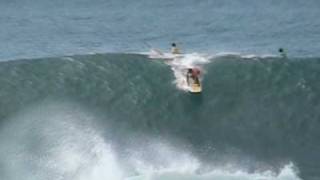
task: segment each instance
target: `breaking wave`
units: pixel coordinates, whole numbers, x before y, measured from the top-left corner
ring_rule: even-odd
[[[320,69],[318,58],[300,59],[282,59],[275,57],[246,57],[235,55],[208,56],[195,53],[168,60],[159,58],[152,59],[145,55],[131,54],[101,54],[25,60],[2,62],[0,68],[0,107],[0,141],[0,175],[6,179],[72,179],[76,180],[89,179],[95,180],[104,179],[126,179],[130,180],[147,179],[157,180],[162,179],[207,179],[290,180],[312,178],[318,163],[307,162],[317,151],[318,107],[319,86],[318,81]],[[201,68],[203,73],[203,93],[198,97],[182,91],[185,68],[195,66]]]

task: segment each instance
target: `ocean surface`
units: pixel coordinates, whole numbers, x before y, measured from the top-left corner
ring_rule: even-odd
[[[220,180],[320,180],[320,40],[320,1],[312,0],[255,1],[251,0],[234,1],[230,0],[186,0],[182,1],[152,0],[131,1],[127,0],[28,0],[0,0],[0,180]],[[189,94],[185,79],[186,68],[195,67],[200,69],[203,92],[199,94]],[[171,42],[176,42],[183,52],[182,56],[172,56],[169,52]],[[278,48],[285,48],[288,58],[279,57]]]
[[[236,1],[232,0],[140,0],[136,1],[128,0],[23,0],[0,0],[0,60],[67,55],[73,55],[93,53],[118,52],[140,52],[149,50],[146,43],[158,48],[167,49],[173,40],[183,47],[184,52],[197,52],[206,53],[235,52],[260,55],[277,53],[279,47],[285,48],[290,55],[302,57],[320,57],[320,31],[320,2],[316,0],[267,0],[263,1],[247,0]]]

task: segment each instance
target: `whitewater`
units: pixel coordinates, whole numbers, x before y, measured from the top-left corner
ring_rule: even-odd
[[[228,180],[242,179],[245,180],[291,180],[300,179],[297,175],[297,170],[292,163],[286,164],[277,173],[270,170],[260,170],[256,172],[248,172],[235,164],[230,164],[223,166],[213,163],[208,167],[204,167],[200,160],[195,157],[188,149],[182,148],[165,140],[157,138],[144,137],[143,140],[136,139],[136,135],[132,135],[130,141],[136,141],[128,144],[125,150],[117,151],[116,145],[113,144],[112,139],[102,135],[101,128],[95,126],[94,121],[97,115],[88,113],[87,110],[74,103],[52,100],[46,101],[30,107],[10,119],[13,123],[7,123],[1,131],[1,142],[6,146],[1,146],[0,151],[2,163],[2,178],[7,179],[31,179],[35,180],[39,179],[102,180],[108,179],[117,180],[172,180],[176,179],[189,180],[207,180],[211,179]]]

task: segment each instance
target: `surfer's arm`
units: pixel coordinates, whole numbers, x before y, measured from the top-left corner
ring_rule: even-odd
[[[187,73],[186,78],[188,86],[190,83],[189,84],[190,77],[190,73]]]

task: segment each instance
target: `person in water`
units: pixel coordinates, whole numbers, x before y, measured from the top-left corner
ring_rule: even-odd
[[[177,47],[176,43],[172,43],[171,46],[171,53],[174,54],[180,54],[181,53],[179,48]]]
[[[287,58],[287,55],[284,49],[283,48],[279,48],[279,50],[278,50],[280,54],[281,57],[283,58]]]
[[[199,79],[200,74],[200,70],[196,68],[188,68],[187,77],[187,82],[189,86],[190,82],[190,78],[195,82],[193,83],[200,84]]]

